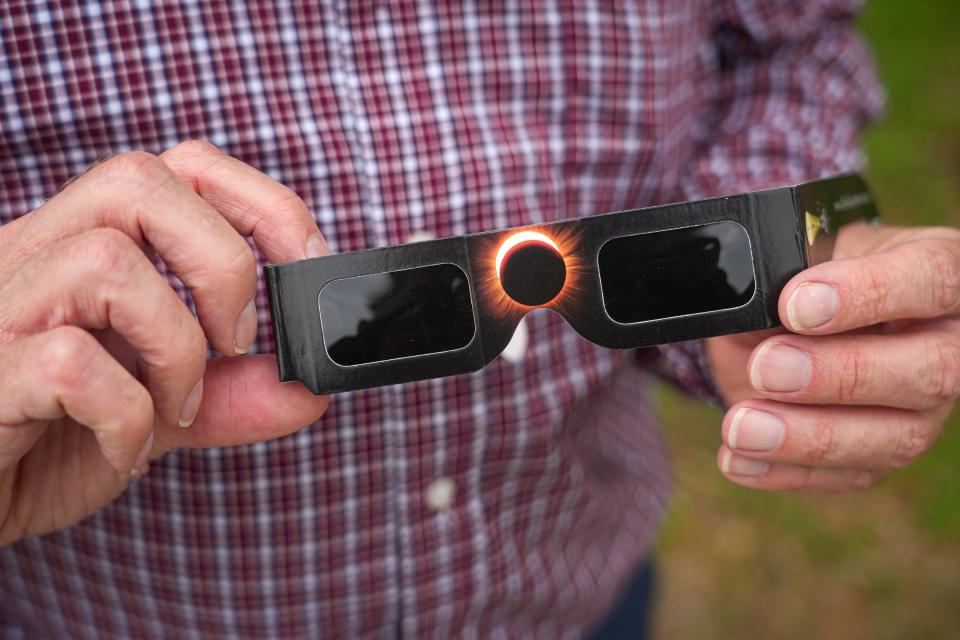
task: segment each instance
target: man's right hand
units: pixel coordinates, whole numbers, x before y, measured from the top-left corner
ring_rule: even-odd
[[[283,436],[317,420],[325,410],[329,398],[314,396],[297,384],[280,385],[272,355],[243,356],[257,337],[256,260],[244,236],[250,236],[269,261],[282,262],[327,254],[326,244],[303,202],[288,188],[203,142],[186,142],[158,156],[140,152],[123,153],[93,167],[36,210],[0,229],[0,468],[0,545],[74,524],[120,494],[132,478],[145,472],[150,462],[173,448],[235,445]],[[194,316],[154,267],[149,256],[155,251],[190,290],[198,313]],[[207,359],[207,341],[224,357]]]

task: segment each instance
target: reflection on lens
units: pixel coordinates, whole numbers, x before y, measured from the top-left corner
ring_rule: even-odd
[[[733,222],[720,222],[701,226],[622,237],[610,240],[601,247],[598,259],[604,305],[610,317],[620,323],[632,323],[734,308],[747,303],[753,296],[755,285],[749,239],[743,227]]]
[[[319,307],[325,346],[332,361],[344,366],[356,365],[412,356],[443,352],[468,346],[474,334],[474,319],[467,276],[459,267],[451,264],[442,264],[398,271],[340,279],[328,283],[319,294]]]

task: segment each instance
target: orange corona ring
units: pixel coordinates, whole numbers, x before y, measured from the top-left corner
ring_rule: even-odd
[[[495,269],[502,288],[507,295],[518,303],[529,306],[538,306],[550,302],[562,290],[566,277],[566,267],[564,259],[556,242],[545,234],[536,231],[526,230],[511,235],[502,243],[497,252],[495,262]]]
[[[516,233],[507,238],[501,245],[496,256],[495,266],[498,277],[502,275],[502,267],[505,259],[511,251],[518,248],[527,243],[537,243],[553,249],[560,256],[560,251],[555,242],[543,233],[528,230]]]

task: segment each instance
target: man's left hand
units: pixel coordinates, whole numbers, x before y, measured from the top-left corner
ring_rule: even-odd
[[[717,462],[723,474],[736,483],[758,489],[784,491],[844,491],[870,487],[892,470],[912,462],[933,444],[960,391],[960,231],[955,229],[879,227],[857,224],[841,229],[832,260],[801,272],[787,284],[779,300],[779,316],[788,332],[745,334],[709,339],[706,348],[717,385],[730,407],[724,418]]]

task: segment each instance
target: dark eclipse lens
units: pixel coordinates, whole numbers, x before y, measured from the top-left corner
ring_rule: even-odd
[[[755,285],[749,239],[743,227],[733,222],[720,222],[701,226],[615,238],[601,246],[598,258],[604,305],[610,317],[617,322],[626,324],[690,314],[718,311],[738,307],[748,302],[753,296]]]
[[[467,276],[459,267],[451,264],[441,264],[398,271],[347,278],[333,281],[324,286],[319,296],[319,307],[325,346],[331,359],[338,364],[348,366],[459,349],[469,344],[476,330]]]

